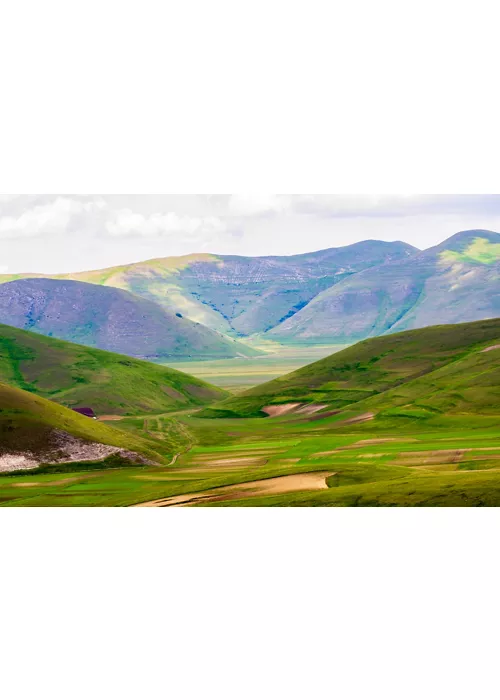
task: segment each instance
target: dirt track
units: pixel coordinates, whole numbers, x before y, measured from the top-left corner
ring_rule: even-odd
[[[284,476],[217,488],[208,491],[181,495],[138,504],[133,507],[180,507],[192,505],[202,502],[218,502],[267,495],[276,495],[301,491],[312,491],[329,489],[325,480],[336,473],[322,471]]]

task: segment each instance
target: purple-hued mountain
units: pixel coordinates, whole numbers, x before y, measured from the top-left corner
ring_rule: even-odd
[[[318,294],[364,270],[387,263],[406,261],[418,251],[414,247],[401,242],[366,241],[343,247],[292,256],[255,257],[221,256],[205,254],[155,260],[92,272],[59,276],[63,278],[123,289],[156,303],[168,310],[227,334],[240,337],[265,333],[294,315],[312,301]],[[0,276],[0,282],[27,277],[31,275]]]
[[[281,341],[292,339],[296,342],[324,342],[349,343],[391,332],[396,332],[441,324],[452,324],[500,317],[500,234],[481,230],[458,233],[438,246],[415,254],[405,260],[391,261],[351,276],[316,296],[305,308],[270,331],[268,337]]]
[[[250,355],[254,352],[250,348],[207,327],[175,314],[153,302],[120,289],[73,281],[34,278],[17,280],[0,285],[0,323],[17,328],[100,349],[158,362],[191,358],[202,359],[230,358]]]
[[[205,254],[155,260],[92,272],[58,276],[59,281],[71,279],[92,284],[95,288],[121,290],[125,296],[114,296],[112,323],[104,323],[102,330],[91,329],[90,336],[108,344],[119,335],[121,341],[112,347],[118,351],[138,353],[142,356],[226,356],[216,341],[220,341],[228,351],[229,336],[242,339],[256,335],[282,342],[321,343],[349,343],[381,334],[438,324],[466,322],[500,316],[500,234],[482,230],[460,232],[435,248],[423,251],[401,242],[366,241],[349,246],[293,256],[256,257],[220,256]],[[160,331],[146,331],[126,309],[147,302],[150,317],[159,319],[160,310],[168,315],[169,339],[165,344]],[[202,334],[213,350],[192,351]],[[144,337],[154,337],[154,349],[143,352]],[[36,275],[0,276],[0,283]],[[106,304],[95,289],[90,304]],[[51,333],[51,324],[46,321],[37,330]],[[234,355],[246,353],[241,347],[234,346]],[[207,336],[208,328],[223,335]],[[152,325],[157,329],[165,322],[159,320]],[[22,309],[16,323],[24,322]],[[192,322],[202,323],[194,332]],[[184,343],[180,340],[187,334],[191,338]],[[71,334],[70,340],[84,342]],[[2,313],[8,313],[8,301]]]

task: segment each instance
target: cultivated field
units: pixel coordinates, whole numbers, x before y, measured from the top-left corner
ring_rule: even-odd
[[[401,421],[397,430],[389,423],[374,430],[372,421],[346,426],[334,416],[318,421],[287,416],[278,419],[210,420],[185,415],[172,419],[169,415],[145,419],[125,419],[121,428],[155,440],[164,434],[171,448],[179,449],[167,466],[132,465],[115,457],[103,462],[44,467],[28,472],[0,476],[0,504],[4,506],[225,506],[500,506],[500,434],[497,417],[438,418],[428,423],[423,433],[413,420]]]

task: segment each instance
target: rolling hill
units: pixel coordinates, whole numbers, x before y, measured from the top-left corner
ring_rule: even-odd
[[[119,424],[124,430],[107,428],[30,393],[0,385],[0,470],[27,469],[3,474],[0,483],[0,506],[119,506],[140,505],[150,507],[195,506],[499,506],[500,500],[500,318],[472,323],[427,328],[366,340],[337,354],[199,413],[190,411],[172,418],[162,416],[127,418]],[[72,460],[71,464],[35,467],[38,462]],[[68,480],[49,476],[59,471],[74,472]],[[262,419],[269,406],[281,417]],[[134,465],[133,460],[143,457],[156,463]],[[109,454],[109,450],[124,448],[132,452]],[[82,463],[82,454],[96,461]],[[287,415],[279,410],[291,407]]]
[[[159,259],[103,270],[59,276],[59,277],[122,289],[159,304],[172,313],[180,313],[193,321],[199,322],[215,330],[237,336],[246,336],[265,332],[291,317],[310,302],[316,295],[360,271],[392,261],[404,261],[418,251],[411,246],[400,242],[365,241],[340,248],[334,248],[301,255],[264,257],[220,256],[204,254]],[[34,275],[0,276],[1,283]]]
[[[91,406],[99,414],[136,415],[151,413],[163,413],[204,405],[227,395],[224,391],[184,373],[151,363],[104,351],[93,349],[0,324],[0,381],[67,406]]]
[[[41,463],[49,463],[80,461],[100,461],[113,455],[136,462],[153,461],[161,462],[163,458],[153,448],[153,444],[136,435],[132,435],[91,420],[55,403],[0,382],[0,471],[7,471],[37,467]]]
[[[19,280],[0,285],[0,323],[81,344],[156,362],[165,362],[169,360],[230,358],[257,354],[252,349],[211,329],[165,310],[155,303],[118,289],[79,282],[37,278]]]
[[[302,410],[309,405],[321,407],[317,415],[330,411],[352,410],[361,413],[395,409],[399,413],[403,406],[407,412],[414,409],[423,416],[443,412],[500,413],[500,318],[472,323],[430,327],[366,340],[286,376],[262,385],[206,409],[200,415],[206,417],[246,417],[267,415],[263,408],[296,404],[294,410]]]
[[[451,324],[500,316],[500,234],[488,231],[462,231],[438,246],[416,254],[409,259],[386,263],[351,276],[315,297],[305,308],[266,334],[274,340],[313,343],[335,342],[348,344],[369,337],[439,324]]]

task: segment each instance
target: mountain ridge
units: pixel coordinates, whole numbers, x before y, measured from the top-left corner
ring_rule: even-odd
[[[59,275],[57,279],[69,279],[122,290],[161,306],[166,312],[190,319],[226,336],[238,339],[257,337],[285,343],[326,344],[349,344],[369,337],[438,324],[471,321],[500,316],[500,233],[483,229],[460,231],[438,245],[422,251],[401,241],[391,242],[368,240],[345,246],[289,256],[219,256],[207,253],[175,257],[155,258],[148,261],[72,275]],[[13,276],[0,276],[0,283],[7,283]]]
[[[350,245],[291,256],[218,256],[210,254],[194,254],[190,256],[158,258],[139,263],[83,273],[44,276],[48,278],[69,279],[122,289],[161,305],[172,313],[179,313],[214,330],[237,337],[244,337],[266,332],[308,304],[317,294],[350,275],[389,260],[409,258],[417,249],[405,243],[370,240]],[[36,274],[0,276],[0,283],[6,283],[21,279],[36,278]]]
[[[267,334],[271,339],[286,342],[291,338],[296,342],[330,342],[353,343],[368,337],[440,324],[448,324],[500,317],[500,234],[490,231],[472,230],[458,233],[443,243],[416,254],[406,261],[390,262],[361,272],[324,291],[290,319],[285,321]]]

